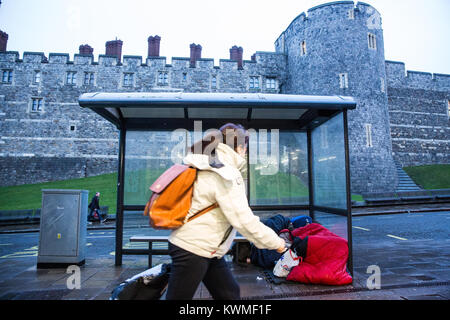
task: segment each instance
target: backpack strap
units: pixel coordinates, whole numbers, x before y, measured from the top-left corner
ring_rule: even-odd
[[[197,218],[206,213],[214,209],[219,207],[218,203],[215,203],[210,206],[199,211],[193,215],[188,219],[186,223],[193,220],[193,219]]]

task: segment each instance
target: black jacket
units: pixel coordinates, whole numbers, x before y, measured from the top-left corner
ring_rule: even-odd
[[[88,207],[88,208],[92,210],[96,209],[100,209],[99,202],[99,198],[98,196],[94,196],[91,201]]]

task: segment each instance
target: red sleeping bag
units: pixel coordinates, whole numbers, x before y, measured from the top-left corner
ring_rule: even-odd
[[[344,285],[352,283],[352,277],[346,272],[346,265],[348,257],[348,244],[346,240],[338,236],[319,224],[313,223],[301,228],[295,229],[292,233],[293,236],[303,239],[308,236],[306,255],[305,259],[297,266],[292,269],[286,279],[290,281],[295,281],[307,284]]]

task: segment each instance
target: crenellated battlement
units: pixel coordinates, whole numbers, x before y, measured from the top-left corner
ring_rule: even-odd
[[[353,24],[356,21],[370,29],[381,29],[381,15],[375,8],[368,4],[363,2],[357,2],[356,4],[352,1],[335,1],[316,6],[298,15],[281,34],[275,42],[276,52],[283,52],[283,44],[286,38],[297,36],[303,30],[316,26],[322,27],[322,23],[326,21],[329,28],[334,24],[331,22],[340,22],[336,26],[342,26],[346,21]]]
[[[405,165],[448,163],[449,138],[450,75],[406,70],[404,62],[385,61],[383,33],[380,13],[368,3],[349,1],[335,1],[313,7],[297,16],[275,42],[275,52],[258,51],[248,60],[243,60],[243,48],[234,44],[230,49],[228,58],[216,59],[202,57],[202,46],[197,43],[190,43],[188,57],[160,57],[161,36],[148,36],[148,55],[122,55],[123,41],[118,39],[106,42],[104,51],[96,51],[88,44],[80,44],[78,54],[6,51],[8,35],[0,30],[0,142],[2,149],[0,156],[0,185],[31,183],[88,176],[114,171],[117,166],[117,129],[93,113],[78,106],[79,95],[88,92],[168,92],[255,93],[353,96],[358,102],[357,108],[348,113],[350,163],[352,167],[351,183],[353,193],[392,191],[396,184],[396,172],[393,159]],[[27,169],[36,163],[36,168]]]
[[[100,67],[120,67],[130,69],[149,68],[168,68],[181,69],[190,67],[190,57],[172,57],[170,64],[165,56],[159,56],[148,57],[143,61],[143,56],[128,55],[124,55],[121,62],[116,56],[102,54],[98,55],[98,60],[94,61],[94,55],[74,54],[73,60],[70,60],[70,54],[66,53],[49,53],[48,57],[42,52],[24,52],[21,60],[18,51],[8,51],[4,52],[0,52],[0,63],[10,63],[9,68],[13,67],[14,63],[36,64],[65,65],[93,66]],[[238,61],[227,59],[219,59],[219,64],[215,66],[213,58],[200,58],[195,63],[196,68],[215,70],[219,69],[230,70],[237,69],[238,65]],[[253,68],[255,64],[267,64],[269,60],[274,60],[284,64],[284,56],[276,52],[256,52],[254,56],[254,60],[243,60],[243,70]]]
[[[407,88],[434,89],[440,91],[450,90],[450,74],[428,73],[430,72],[413,71],[407,70],[403,62],[391,61],[386,61],[386,74],[388,86],[400,88]]]

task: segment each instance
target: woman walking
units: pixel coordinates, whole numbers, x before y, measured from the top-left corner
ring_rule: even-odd
[[[171,300],[192,299],[201,281],[214,299],[227,300],[235,300],[240,299],[240,289],[223,257],[229,250],[237,231],[258,248],[263,249],[275,250],[280,253],[285,252],[285,241],[281,238],[270,228],[261,223],[259,217],[255,216],[249,207],[246,195],[246,190],[242,174],[247,169],[246,156],[248,141],[248,132],[240,125],[226,124],[217,132],[209,135],[191,147],[191,153],[185,157],[184,164],[197,168],[198,172],[192,198],[192,204],[186,219],[205,208],[217,203],[218,207],[187,223],[172,232],[169,238],[169,253],[172,259],[172,266],[166,299]]]

